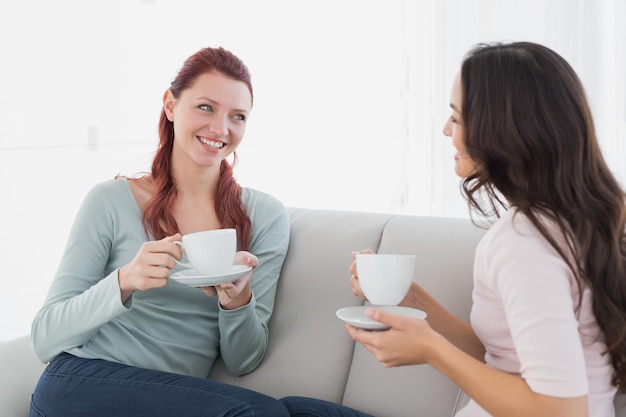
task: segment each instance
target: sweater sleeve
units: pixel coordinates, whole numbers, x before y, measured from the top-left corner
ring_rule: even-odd
[[[253,297],[249,304],[238,309],[228,311],[220,309],[219,318],[220,340],[220,352],[226,366],[233,375],[241,375],[253,371],[261,362],[266,352],[269,338],[268,326],[273,310],[278,281],[289,243],[289,218],[287,210],[279,201],[268,195],[254,190],[244,189],[244,200],[252,226],[250,252],[259,258],[259,263],[253,272],[251,279]]]
[[[34,318],[31,330],[32,348],[39,360],[45,363],[64,351],[83,345],[106,323],[127,311],[133,300],[128,301],[126,307],[121,301],[117,270],[107,271],[107,266],[114,229],[114,214],[106,197],[97,185],[86,196],[78,212],[68,238],[62,259],[42,307]]]

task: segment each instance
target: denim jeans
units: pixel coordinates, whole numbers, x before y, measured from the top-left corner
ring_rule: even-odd
[[[209,417],[290,416],[279,400],[253,391],[207,379],[139,368],[96,359],[82,359],[69,354],[62,354],[49,364],[42,375],[31,398],[30,417],[71,417],[76,416],[87,417]]]
[[[337,404],[326,401],[305,397],[291,396],[283,398],[280,400],[288,410],[291,417],[372,417],[371,415]]]

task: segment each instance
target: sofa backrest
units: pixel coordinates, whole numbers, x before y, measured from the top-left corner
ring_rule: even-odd
[[[453,415],[459,401],[465,401],[454,384],[427,365],[386,369],[359,345],[355,345],[345,332],[344,324],[334,315],[338,308],[363,304],[351,293],[348,268],[351,262],[350,252],[368,248],[381,253],[408,253],[418,255],[414,278],[448,308],[461,317],[468,318],[471,301],[471,278],[474,248],[484,231],[472,225],[470,220],[385,214],[300,209],[291,208],[291,242],[278,289],[274,315],[270,324],[270,343],[265,360],[255,372],[239,377],[229,375],[219,360],[209,376],[222,381],[257,390],[279,398],[288,395],[306,395],[352,406],[379,417],[407,417],[411,416],[446,417]],[[28,399],[44,366],[35,359],[27,337],[0,344],[0,416],[23,417],[28,416]],[[626,397],[621,394],[616,397],[616,417],[626,417]]]
[[[349,283],[349,266],[351,262],[351,252],[366,248],[378,249],[385,225],[394,215],[358,213],[334,211],[291,209],[291,235],[288,255],[283,266],[276,299],[274,314],[270,323],[270,341],[267,354],[262,364],[252,373],[237,378],[229,375],[220,360],[213,368],[210,377],[263,392],[276,397],[295,395],[311,396],[341,403],[354,352],[354,344],[345,331],[344,325],[335,315],[336,310],[342,307],[362,304],[361,300],[353,295]]]
[[[446,307],[461,318],[468,319],[471,305],[472,272],[474,249],[485,230],[475,227],[468,219],[460,219],[407,216],[396,216],[385,225],[378,253],[416,254],[417,258],[414,279]],[[390,416],[406,417],[419,415],[448,417],[454,413],[459,390],[450,380],[429,366],[412,366],[386,369],[372,357],[361,345],[357,344],[343,402],[377,416]],[[389,413],[388,404],[393,404],[393,413]]]
[[[409,417],[417,414],[431,417],[452,415],[458,393],[457,386],[428,366],[386,369],[359,345],[355,345],[346,333],[344,325],[336,316],[335,311],[346,306],[362,305],[362,301],[351,293],[348,268],[352,261],[351,252],[368,248],[381,253],[404,253],[417,255],[414,277],[447,307],[467,319],[471,302],[472,271],[474,248],[484,231],[476,227],[467,219],[441,218],[339,211],[291,209],[291,243],[280,281],[274,315],[270,324],[270,346],[265,360],[255,372],[238,378],[230,377],[219,363],[210,376],[238,385],[262,391],[276,397],[291,395],[310,396],[348,405],[380,417]]]

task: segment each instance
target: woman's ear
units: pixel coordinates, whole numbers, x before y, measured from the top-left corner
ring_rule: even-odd
[[[173,111],[175,102],[175,99],[170,89],[167,89],[163,95],[163,109],[166,115],[166,116],[170,122],[174,122],[174,115]]]

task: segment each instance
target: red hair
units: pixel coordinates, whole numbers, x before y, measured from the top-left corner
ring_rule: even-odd
[[[174,138],[173,123],[169,121],[162,109],[159,122],[159,144],[152,165],[152,174],[156,190],[155,195],[147,204],[143,213],[143,223],[145,230],[158,240],[180,231],[172,213],[177,194],[176,185],[171,173],[171,160]],[[182,92],[191,86],[199,76],[208,72],[218,72],[237,81],[244,82],[253,96],[250,73],[243,62],[232,53],[221,48],[203,48],[187,59],[169,88],[177,99]],[[241,188],[233,176],[233,168],[237,160],[236,153],[233,153],[233,163],[223,160],[221,165],[215,200],[215,208],[217,216],[223,228],[235,228],[242,250],[249,250],[251,229],[251,223],[241,200]]]

